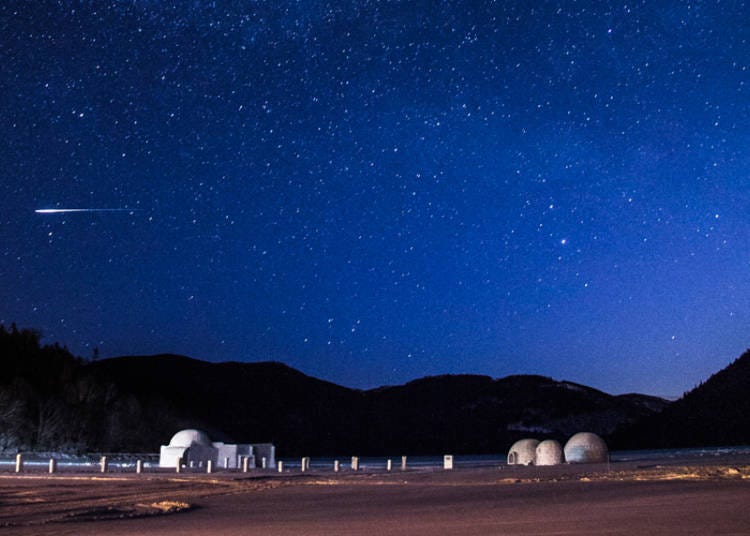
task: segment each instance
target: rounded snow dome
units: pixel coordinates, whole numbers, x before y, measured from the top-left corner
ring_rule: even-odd
[[[609,461],[609,454],[607,445],[598,435],[586,432],[581,432],[572,436],[565,445],[564,450],[565,460],[569,463],[603,463]]]
[[[507,463],[510,465],[534,465],[536,457],[536,448],[539,443],[539,441],[535,439],[523,439],[514,443],[509,450],[507,458]]]
[[[171,447],[189,447],[194,445],[205,446],[212,446],[212,443],[207,434],[199,430],[191,429],[178,431],[171,439],[169,445]]]
[[[536,465],[543,466],[556,465],[564,463],[564,457],[562,445],[558,441],[551,439],[541,441],[536,448]]]

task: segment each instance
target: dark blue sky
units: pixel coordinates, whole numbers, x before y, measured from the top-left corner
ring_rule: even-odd
[[[745,2],[708,2],[230,1],[2,2],[0,19],[0,321],[41,329],[48,342],[58,341],[86,358],[98,346],[102,356],[172,352],[210,360],[280,360],[313,375],[354,387],[371,387],[438,373],[536,373],[587,384],[609,391],[678,395],[730,362],[750,345],[750,33]],[[134,211],[35,214],[41,208],[128,208]]]

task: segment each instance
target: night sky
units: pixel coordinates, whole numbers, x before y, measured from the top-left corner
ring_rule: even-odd
[[[280,360],[309,374],[352,387],[373,387],[441,373],[539,374],[586,384],[614,393],[635,391],[675,397],[728,364],[750,345],[750,29],[745,2],[469,1],[276,0],[272,1],[10,1],[0,3],[0,322],[41,329],[45,342],[58,342],[85,358],[97,347],[102,357],[170,352],[208,360]],[[36,209],[129,209],[43,214]]]

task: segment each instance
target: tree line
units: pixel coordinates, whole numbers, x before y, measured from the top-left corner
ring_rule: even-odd
[[[98,451],[137,450],[153,446],[139,445],[139,427],[147,416],[139,401],[130,394],[121,392],[114,383],[98,377],[86,367],[86,362],[58,344],[46,345],[41,344],[41,332],[33,329],[19,329],[14,323],[9,327],[0,324],[0,453],[6,454],[21,451],[58,451],[74,453]]]

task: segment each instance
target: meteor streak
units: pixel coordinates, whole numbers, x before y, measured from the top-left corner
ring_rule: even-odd
[[[60,209],[36,209],[34,213],[43,214],[69,213],[82,212],[132,212],[140,209],[120,208],[62,208]]]

